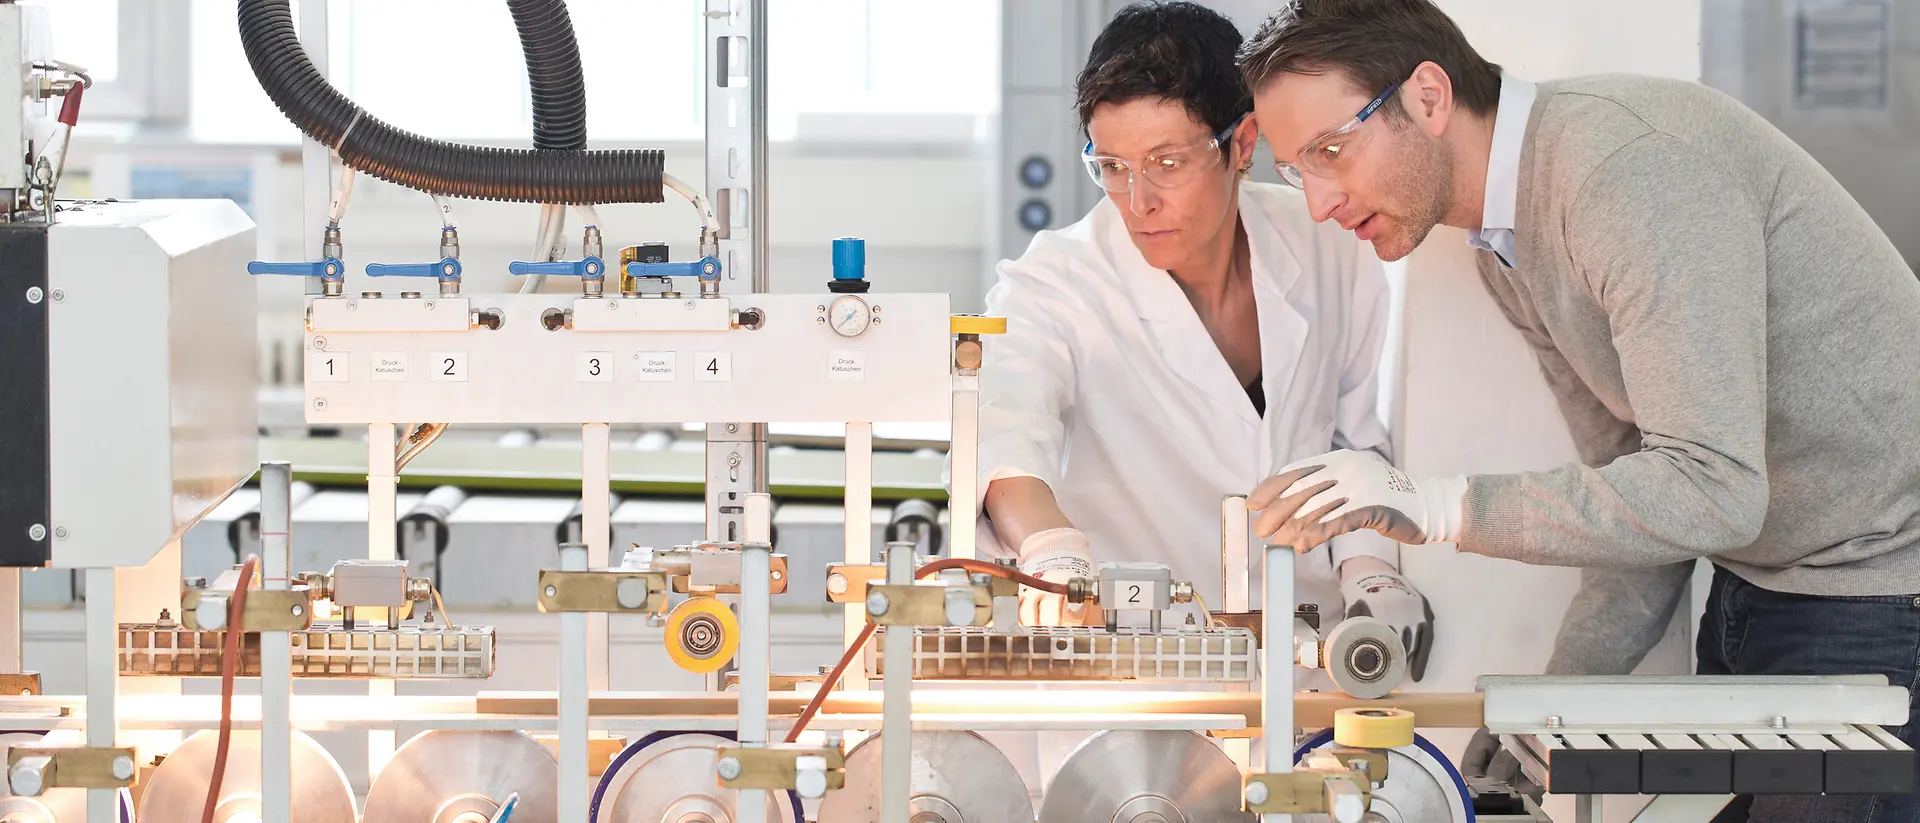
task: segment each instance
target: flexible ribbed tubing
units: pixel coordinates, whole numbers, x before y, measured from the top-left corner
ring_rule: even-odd
[[[428,138],[392,127],[372,116],[334,89],[315,69],[299,43],[288,0],[238,0],[238,19],[243,47],[255,75],[276,106],[306,135],[337,152],[346,165],[384,180],[419,190],[474,199],[546,203],[585,204],[662,201],[664,154],[658,150],[533,150],[468,146]]]
[[[523,48],[531,94],[534,132],[533,147],[542,150],[582,150],[587,144],[585,83],[580,51],[565,0],[507,0]]]

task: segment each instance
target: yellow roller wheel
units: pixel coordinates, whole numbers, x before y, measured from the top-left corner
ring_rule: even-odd
[[[1388,708],[1345,708],[1336,711],[1334,717],[1334,740],[1337,745],[1354,748],[1388,749],[1411,745],[1414,741],[1415,716],[1411,711]]]
[[[1007,325],[1005,317],[962,314],[951,315],[950,324],[950,332],[956,334],[1005,334]]]
[[[739,637],[738,620],[727,605],[712,597],[696,596],[687,599],[672,609],[668,615],[663,639],[667,653],[675,664],[686,671],[703,674],[717,671],[735,655]]]

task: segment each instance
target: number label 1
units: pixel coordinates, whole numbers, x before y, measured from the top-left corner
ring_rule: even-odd
[[[308,383],[342,383],[349,382],[351,359],[349,353],[338,351],[309,351],[306,368],[306,378]]]
[[[577,382],[613,382],[615,358],[612,352],[577,352],[575,373]]]
[[[731,352],[694,352],[693,357],[693,367],[696,382],[731,382]]]
[[[433,352],[428,359],[431,382],[468,382],[467,352]]]

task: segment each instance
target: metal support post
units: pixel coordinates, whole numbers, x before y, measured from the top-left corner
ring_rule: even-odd
[[[588,774],[588,661],[586,633],[586,612],[565,612],[560,615],[558,703],[558,823],[587,823],[587,799],[584,790]],[[581,544],[572,543],[559,546],[561,570],[578,571],[587,570],[587,547]]]
[[[0,568],[0,673],[18,673],[22,671],[21,643],[21,570],[16,567]]]
[[[979,391],[978,375],[955,375],[950,441],[951,475],[949,557],[971,559],[976,558],[976,537],[978,489]]]
[[[707,95],[706,100],[706,190],[716,213],[719,255],[723,273],[719,291],[725,295],[768,292],[766,221],[766,0],[706,0]],[[744,532],[744,496],[767,491],[765,423],[711,422],[707,424],[707,539],[728,542],[740,541]]]
[[[112,747],[117,745],[117,625],[115,613],[115,569],[109,567],[84,569],[87,592],[85,607],[86,711],[85,734],[88,747]],[[118,789],[86,789],[86,823],[118,823]]]
[[[912,716],[911,705],[912,667],[901,663],[911,661],[914,632],[912,626],[894,625],[885,630],[885,656],[890,663],[883,674],[881,800],[881,823],[908,823],[911,777]],[[912,585],[914,578],[914,544],[909,542],[889,542],[886,548],[887,584],[892,585]]]
[[[580,542],[585,544],[587,551],[587,567],[593,569],[609,568],[614,565],[610,556],[611,528],[610,524],[611,506],[610,426],[605,423],[589,423],[582,426],[583,475]],[[588,682],[590,691],[610,690],[610,664],[609,613],[587,614]]]
[[[1223,497],[1221,507],[1221,541],[1222,575],[1221,609],[1228,613],[1244,613],[1249,610],[1250,590],[1249,582],[1250,568],[1250,524],[1245,495],[1229,495]]]
[[[397,560],[397,487],[395,447],[397,427],[392,423],[375,423],[368,426],[367,522],[368,530],[368,560]],[[391,759],[395,748],[395,732],[390,730],[368,731],[368,786]],[[393,698],[395,681],[391,679],[373,679],[368,682],[368,695],[373,698]]]
[[[261,809],[263,823],[288,823],[292,820],[291,763],[292,734],[290,719],[291,687],[291,649],[289,632],[268,630],[260,635],[261,677]],[[292,479],[291,463],[269,462],[262,465],[260,479],[260,522],[262,583],[264,589],[285,591],[289,588]]]
[[[1632,823],[1710,823],[1734,799],[1734,795],[1661,795],[1653,798],[1633,819]],[[1596,809],[1594,816],[1596,823],[1600,818]]]
[[[1294,555],[1290,548],[1283,546],[1266,546],[1264,575],[1262,627],[1263,633],[1261,688],[1263,770],[1270,775],[1291,772],[1294,718],[1291,642],[1294,605]],[[1293,816],[1289,814],[1265,814],[1262,823],[1291,823]]]
[[[1601,823],[1604,819],[1602,807],[1602,795],[1578,795],[1574,797],[1575,813],[1575,823]]]
[[[335,173],[331,150],[309,137],[302,137],[302,200],[300,232],[303,245],[302,260],[317,261],[324,257],[321,228],[326,224]],[[308,59],[322,78],[327,78],[329,69],[328,18],[328,0],[303,0],[298,9],[298,36]],[[322,291],[320,278],[305,278],[305,293],[318,296]],[[259,259],[272,259],[263,246]],[[263,245],[270,232],[263,230],[261,234]]]
[[[739,681],[737,740],[744,746],[765,746],[768,740],[768,700],[770,688],[770,600],[771,550],[770,546],[772,502],[769,494],[757,493],[746,497],[746,540],[743,546],[739,608],[741,639],[736,653]],[[740,790],[736,806],[740,823],[765,823],[766,790]]]
[[[846,423],[844,454],[844,561],[847,565],[872,563],[872,423]],[[864,628],[867,620],[863,603],[857,601],[846,606],[843,645],[850,645]],[[842,682],[845,689],[851,691],[865,691],[869,686],[862,667],[850,667]],[[825,684],[823,688],[831,688],[833,684]]]

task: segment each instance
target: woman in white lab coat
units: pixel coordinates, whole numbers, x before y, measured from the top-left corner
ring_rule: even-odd
[[[1009,319],[1006,335],[988,338],[982,381],[979,486],[990,528],[981,530],[982,551],[1017,557],[1024,570],[1050,580],[1089,575],[1097,561],[1162,562],[1219,610],[1222,599],[1221,497],[1245,492],[1288,462],[1345,447],[1387,456],[1388,438],[1375,407],[1388,308],[1380,261],[1336,224],[1316,224],[1298,191],[1244,180],[1257,135],[1249,95],[1232,60],[1241,38],[1227,19],[1191,3],[1153,3],[1128,6],[1102,32],[1079,79],[1077,109],[1089,139],[1084,162],[1108,196],[1077,224],[1038,235],[1022,258],[1001,264],[986,308]],[[1402,630],[1417,680],[1431,644],[1432,618],[1424,598],[1397,573],[1398,546],[1372,531],[1357,531],[1296,559],[1298,602],[1318,604],[1329,628],[1343,614],[1368,613]],[[1082,617],[1056,597],[1025,590],[1022,619],[1031,624],[1075,622]],[[1258,603],[1258,571],[1250,575],[1253,605]]]

